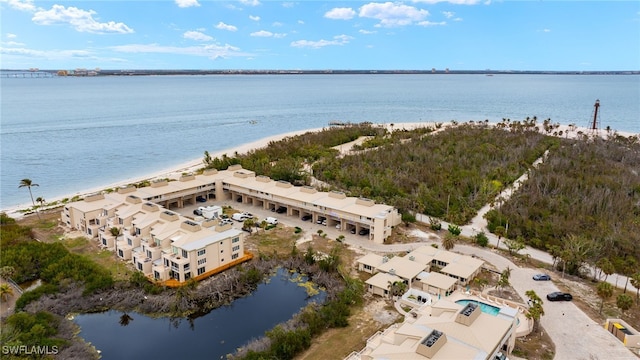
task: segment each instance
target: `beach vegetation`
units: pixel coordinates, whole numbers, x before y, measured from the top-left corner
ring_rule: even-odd
[[[529,173],[529,177],[509,199],[486,215],[489,230],[509,224],[509,235],[513,237],[522,236],[526,244],[545,250],[555,246],[566,248],[564,243],[572,240],[571,235],[581,238],[583,242],[589,241],[600,244],[599,249],[583,259],[588,263],[595,264],[608,257],[617,272],[624,273],[625,258],[632,257],[640,261],[640,183],[637,171],[640,166],[640,143],[633,139],[612,137],[605,139],[595,138],[586,140],[563,139],[549,152],[544,161]],[[567,273],[578,273],[578,263],[567,265]]]

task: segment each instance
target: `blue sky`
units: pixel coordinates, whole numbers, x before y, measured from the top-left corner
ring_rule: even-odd
[[[73,69],[77,68],[126,69],[370,69],[534,70],[640,70],[640,1],[502,1],[488,0],[358,1],[269,1],[265,0],[211,1],[206,0],[68,1],[0,0],[1,31],[0,68]]]

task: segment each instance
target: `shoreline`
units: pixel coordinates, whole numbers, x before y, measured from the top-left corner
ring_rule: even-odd
[[[134,183],[162,178],[178,179],[184,172],[194,172],[203,167],[203,158],[196,159],[168,168],[155,172],[137,177],[133,177],[105,185],[83,190],[70,194],[52,199],[50,203],[77,196],[84,197],[107,189],[119,187]],[[304,134],[310,132],[321,131],[325,128],[314,128],[289,132],[264,138],[210,154],[211,158],[221,157],[225,154],[244,154],[250,151],[266,147],[270,142],[279,141],[285,138]],[[390,131],[409,130],[424,127],[435,126],[435,124],[442,124],[442,128],[452,126],[454,122],[411,122],[409,123],[380,123],[371,125],[384,126]],[[562,132],[563,136],[549,134],[547,135],[576,139],[579,131],[590,136],[594,136],[593,130],[587,128],[567,125],[560,125],[556,128],[554,123],[554,132]],[[22,211],[30,208],[34,205],[28,203],[24,203],[19,205],[11,206],[0,211],[15,219],[19,219],[26,215]],[[600,128],[596,134],[604,139],[611,134],[617,134],[624,137],[636,136],[640,137],[640,135],[628,132],[620,132],[612,129],[609,131]],[[489,126],[494,126],[499,123],[489,123]],[[61,204],[51,207],[55,208],[63,205]],[[49,210],[45,205],[44,210]],[[458,124],[465,124],[465,121]],[[535,126],[542,126],[541,123]]]

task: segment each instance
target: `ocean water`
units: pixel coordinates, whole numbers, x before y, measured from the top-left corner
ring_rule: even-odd
[[[128,179],[136,178],[201,158],[205,150],[214,153],[273,135],[328,126],[330,121],[386,123],[483,120],[498,121],[504,118],[519,120],[535,116],[541,121],[548,118],[553,122],[589,127],[592,122],[594,100],[600,99],[600,127],[640,134],[640,76],[634,75],[402,75],[244,75],[188,76],[0,78],[0,210],[30,203],[28,191],[18,186],[21,179],[28,178],[40,186],[32,188],[35,197],[42,197],[49,201]]]

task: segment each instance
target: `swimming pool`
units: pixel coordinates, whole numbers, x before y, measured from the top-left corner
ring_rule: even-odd
[[[469,303],[473,303],[479,305],[482,312],[495,316],[497,316],[500,311],[500,308],[495,306],[484,303],[479,301],[466,299],[462,299],[464,300],[457,300],[456,303],[458,304],[465,305]]]

